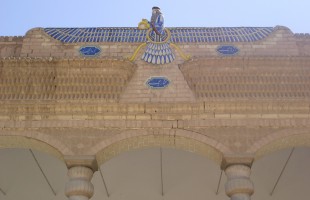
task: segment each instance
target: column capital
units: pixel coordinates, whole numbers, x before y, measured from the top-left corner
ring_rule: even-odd
[[[98,164],[95,156],[91,156],[85,155],[81,156],[77,155],[66,155],[68,156],[64,156],[64,159],[68,169],[69,169],[76,166],[83,166],[89,168],[94,172],[98,170]]]
[[[254,160],[254,155],[250,154],[234,155],[236,154],[225,154],[223,157],[221,165],[221,169],[224,170],[230,166],[233,165],[240,165],[249,166],[247,167],[251,168]]]

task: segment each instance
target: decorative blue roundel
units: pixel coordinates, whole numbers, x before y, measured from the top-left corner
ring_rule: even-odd
[[[95,46],[84,46],[79,49],[81,50],[79,50],[82,55],[88,57],[96,56],[100,54],[101,50],[99,47]]]
[[[236,47],[231,45],[221,45],[223,46],[219,46],[217,49],[217,53],[218,52],[223,55],[228,55],[228,56],[237,54],[239,51],[240,50]]]
[[[166,87],[170,84],[170,80],[165,77],[150,77],[147,81],[146,83],[150,88],[155,89],[161,89]]]

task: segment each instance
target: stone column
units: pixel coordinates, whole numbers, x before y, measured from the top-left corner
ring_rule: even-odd
[[[234,164],[236,165],[231,165],[226,168],[225,172],[227,176],[228,179],[226,184],[225,187],[226,194],[232,199],[230,200],[250,200],[251,196],[254,192],[254,186],[250,178],[251,169],[248,166],[240,164]]]
[[[88,156],[66,156],[65,158],[68,169],[68,174],[69,180],[66,185],[65,190],[65,194],[68,198],[70,200],[88,200],[93,196],[94,192],[94,187],[91,181],[93,174],[97,169],[97,165],[96,160],[94,157]]]
[[[70,200],[89,200],[93,195],[94,191],[94,187],[91,181],[93,175],[93,171],[90,168],[82,166],[77,166],[73,167],[68,170],[69,182],[67,182],[65,190],[65,194],[68,198]]]

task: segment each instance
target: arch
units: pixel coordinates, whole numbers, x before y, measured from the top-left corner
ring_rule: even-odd
[[[263,144],[258,148],[257,146],[255,149],[255,156],[254,160],[257,160],[264,156],[272,153],[276,151],[288,148],[297,147],[310,147],[310,135],[308,129],[307,131],[303,131],[297,134],[289,134],[289,131],[285,131],[284,134],[273,134],[264,139],[259,143]]]
[[[50,146],[58,151],[63,155],[71,155],[73,154],[72,150],[68,147],[68,145],[64,143],[63,139],[59,137],[55,137],[55,135],[51,134],[46,134],[46,131],[32,130],[16,131],[3,130],[0,134],[0,138],[4,136],[11,136],[22,137],[31,138],[42,142]]]
[[[0,136],[0,149],[10,148],[14,148],[33,149],[42,152],[46,153],[55,157],[62,161],[64,161],[64,159],[63,155],[59,150],[43,141],[34,138],[23,136],[17,136],[15,135],[9,136],[5,135],[7,136]]]
[[[163,147],[174,148],[183,150],[199,154],[207,157],[215,162],[220,165],[222,161],[223,153],[228,148],[214,140],[204,135],[184,130],[166,131],[159,131],[159,133],[149,132],[141,130],[129,130],[131,131],[126,131],[108,140],[102,142],[95,146],[92,150],[96,156],[97,161],[99,166],[114,157],[124,152],[137,149],[142,149],[154,147]]]

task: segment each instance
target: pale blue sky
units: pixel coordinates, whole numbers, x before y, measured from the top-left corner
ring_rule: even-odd
[[[136,27],[142,18],[150,19],[152,6],[159,6],[164,14],[166,27],[219,27],[224,26],[228,27],[243,26],[264,26],[273,27],[277,25],[281,25],[289,27],[294,33],[310,33],[310,0],[221,0],[187,0],[185,1],[179,0],[87,0],[1,0],[0,5],[0,36],[13,35],[24,35],[28,30],[35,27]]]

